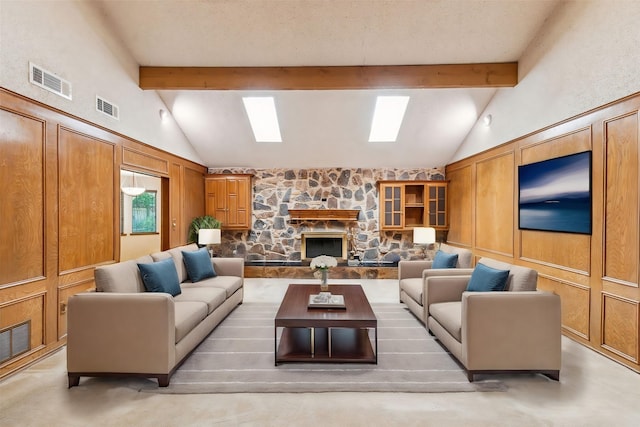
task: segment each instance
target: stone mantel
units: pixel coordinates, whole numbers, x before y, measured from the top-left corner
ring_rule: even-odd
[[[357,221],[360,211],[359,209],[289,209],[290,220],[321,220],[344,221]]]

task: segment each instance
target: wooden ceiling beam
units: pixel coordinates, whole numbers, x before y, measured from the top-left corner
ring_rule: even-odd
[[[513,87],[518,83],[518,62],[492,63],[428,65],[372,66],[311,66],[289,67],[168,67],[140,66],[139,71],[139,87],[148,90],[328,90],[379,89],[458,88]]]

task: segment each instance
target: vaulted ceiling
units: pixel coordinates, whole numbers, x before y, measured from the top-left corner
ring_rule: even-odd
[[[140,66],[215,67],[371,66],[387,65],[498,63],[518,61],[558,2],[553,0],[196,0],[120,1],[96,0],[94,4]],[[495,93],[496,88],[370,88],[355,90],[159,90],[160,97],[207,167],[297,168],[318,167],[391,167],[414,168],[442,166],[448,163]],[[376,95],[407,95],[411,97],[397,141],[392,143],[367,143]],[[242,96],[269,95],[275,97],[283,143],[256,143],[241,101]]]

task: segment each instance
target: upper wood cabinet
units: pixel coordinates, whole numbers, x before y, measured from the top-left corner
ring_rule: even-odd
[[[441,181],[379,181],[380,229],[385,230],[407,230],[417,227],[429,226],[438,229],[448,229],[447,202],[447,182]]]
[[[251,228],[251,207],[252,203],[251,190],[252,190],[251,181],[252,175],[248,174],[232,174],[228,175],[216,174],[205,178],[206,214],[214,217],[221,222],[223,229],[238,230]]]

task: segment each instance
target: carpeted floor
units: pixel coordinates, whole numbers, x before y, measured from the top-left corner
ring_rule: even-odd
[[[469,383],[463,371],[451,356],[401,304],[371,304],[378,319],[378,364],[333,364],[293,363],[274,365],[274,319],[279,304],[257,303],[244,303],[231,313],[198,347],[173,376],[169,388],[152,387],[141,391],[164,393],[239,393],[270,392],[333,392],[337,391],[372,392],[447,392],[502,391],[506,388],[500,381],[485,381]]]

